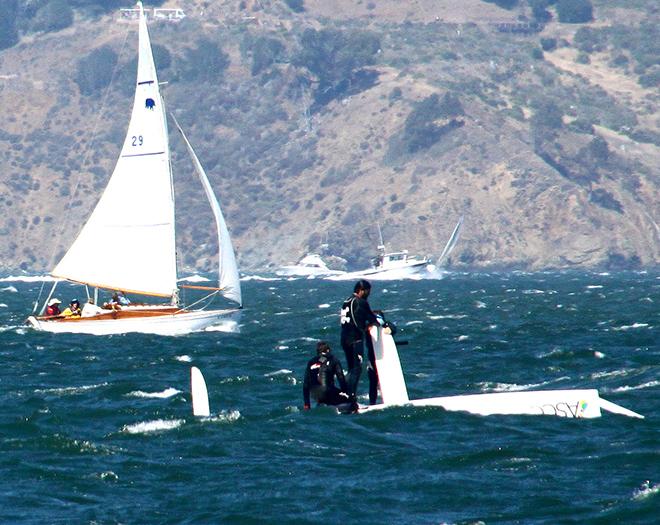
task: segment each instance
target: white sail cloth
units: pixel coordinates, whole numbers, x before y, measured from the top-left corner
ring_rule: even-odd
[[[158,296],[172,296],[177,288],[174,205],[166,113],[160,93],[145,17],[141,12],[139,31],[139,53],[136,91],[130,124],[117,164],[106,189],[89,219],[68,251],[52,272],[52,276],[101,287]]]
[[[223,296],[238,303],[241,306],[242,300],[239,275],[235,255],[229,234],[219,203],[214,193],[207,176],[195,152],[175,117],[171,116],[185,143],[212,209],[215,219],[218,236],[219,260],[219,287]]]

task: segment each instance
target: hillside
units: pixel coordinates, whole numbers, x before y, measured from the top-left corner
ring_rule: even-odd
[[[437,257],[459,216],[466,217],[462,237],[449,263],[452,268],[634,268],[656,266],[660,260],[658,86],[658,10],[653,1],[594,0],[593,22],[560,24],[554,1],[546,9],[553,19],[539,25],[526,1],[508,10],[479,0],[374,0],[306,0],[298,13],[281,0],[165,2],[164,7],[183,7],[187,17],[178,23],[156,22],[150,26],[167,103],[186,130],[219,195],[243,271],[261,269],[291,262],[326,240],[329,253],[346,258],[351,266],[363,266],[376,250],[378,222],[389,247]],[[77,11],[73,25],[59,31],[23,34],[16,45],[0,51],[0,103],[5,117],[0,120],[0,251],[4,270],[47,271],[71,242],[102,192],[117,156],[129,117],[135,63],[136,25],[120,21],[117,12],[99,16]],[[179,216],[181,265],[190,270],[211,267],[212,217],[199,204],[204,194],[193,179],[182,143],[174,141],[174,168],[184,174],[176,183],[177,201],[195,214]],[[116,57],[111,67],[99,67],[99,56]],[[107,246],[108,254],[121,253],[121,247]],[[81,65],[100,68],[90,75]]]

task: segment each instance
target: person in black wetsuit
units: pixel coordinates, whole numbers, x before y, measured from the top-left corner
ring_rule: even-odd
[[[371,284],[366,280],[359,280],[354,287],[354,293],[343,302],[340,315],[341,325],[341,344],[346,356],[348,371],[348,394],[355,408],[357,404],[357,389],[362,370],[362,365],[365,340],[367,345],[369,364],[368,370],[369,382],[369,394],[370,404],[376,404],[378,385],[378,379],[375,364],[375,356],[371,339],[367,331],[370,325],[379,324],[376,315],[372,310],[367,300],[371,290]]]
[[[337,358],[331,354],[329,345],[325,342],[319,342],[317,345],[317,356],[308,361],[306,368],[303,385],[304,409],[310,409],[310,394],[315,398],[318,404],[333,405],[340,405],[348,402],[348,397],[346,393],[347,385],[342,368],[341,364]],[[335,377],[338,381],[340,386],[338,389],[335,383]]]

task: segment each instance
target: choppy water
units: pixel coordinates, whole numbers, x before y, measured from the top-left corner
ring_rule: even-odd
[[[436,409],[397,408],[359,416],[337,416],[330,408],[301,412],[301,375],[317,339],[326,339],[339,350],[337,309],[352,283],[315,280],[249,280],[244,283],[245,308],[241,335],[211,332],[171,338],[136,334],[106,337],[40,334],[20,327],[41,283],[0,281],[0,523],[406,523],[453,524],[658,523],[660,504],[660,276],[656,273],[595,274],[579,273],[451,275],[442,280],[374,283],[371,304],[386,311],[410,344],[399,348],[411,398],[465,393],[540,388],[598,388],[603,397],[647,416],[643,421],[610,414],[592,421],[528,416],[477,416]],[[199,366],[207,379],[213,418],[192,418],[189,394],[189,366]]]

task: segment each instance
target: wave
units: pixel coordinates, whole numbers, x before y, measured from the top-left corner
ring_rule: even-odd
[[[633,492],[632,499],[635,500],[640,500],[645,499],[651,496],[660,492],[660,484],[651,483],[650,480],[645,480],[638,489]]]
[[[184,419],[165,420],[159,419],[150,421],[142,422],[122,427],[121,432],[131,434],[151,433],[175,429],[179,427],[184,423]]]
[[[644,328],[649,328],[649,324],[647,323],[635,323],[631,325],[625,325],[618,327],[613,327],[612,330],[615,331],[625,331],[633,329]]]
[[[73,387],[75,386],[67,387],[61,387],[41,389],[35,389],[34,393],[44,394],[42,393],[52,394],[71,395],[81,393],[90,390],[103,387],[108,385],[108,382],[98,384],[88,385]]]
[[[214,325],[208,327],[203,331],[208,332],[215,332],[236,333],[240,333],[240,326],[238,322],[234,320],[228,319],[229,320],[224,320]]]
[[[268,277],[257,275],[245,275],[240,278],[241,281],[278,281],[283,279],[279,277]]]
[[[245,375],[241,376],[226,378],[220,381],[220,384],[225,384],[237,382],[239,383],[246,382],[250,381],[250,377],[248,375]]]
[[[0,278],[0,282],[53,282],[58,280],[48,275],[44,275],[42,276],[11,276]]]
[[[323,303],[323,304],[318,305],[318,308],[322,309],[329,308],[331,305],[327,303]]]
[[[204,422],[205,421],[217,423],[231,423],[236,421],[240,419],[241,415],[240,411],[236,410],[231,410],[229,411],[224,411],[217,415],[208,417],[202,418]]]
[[[276,371],[264,374],[264,377],[271,377],[281,375],[291,374],[294,371],[286,369],[281,369]]]
[[[477,383],[483,392],[509,392],[524,391],[545,386],[567,378],[568,377],[562,377],[556,379],[545,381],[539,383],[525,384],[522,385],[496,382],[497,383],[487,382]]]
[[[1,288],[0,291],[4,291],[8,292],[17,293],[18,291],[16,287],[12,286],[7,286],[9,287]]]
[[[614,377],[627,376],[632,371],[625,369],[619,369],[621,370],[606,371],[596,372],[590,375],[592,379],[596,379]]]
[[[660,381],[656,380],[634,386],[625,386],[614,388],[610,392],[622,392],[634,390],[638,390],[655,387],[660,386]]]
[[[178,282],[208,282],[211,280],[207,278],[199,275],[193,275],[191,276],[183,277],[179,279],[178,278]]]
[[[188,355],[183,355],[179,356],[177,356],[174,358],[178,361],[183,362],[192,362],[192,357]]]
[[[159,398],[163,399],[171,397],[181,392],[181,391],[171,387],[159,392],[155,392],[135,391],[129,392],[126,396],[145,398]]]

